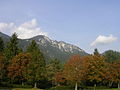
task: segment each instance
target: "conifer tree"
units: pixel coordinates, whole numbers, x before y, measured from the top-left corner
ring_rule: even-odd
[[[42,79],[43,79],[43,78],[45,74],[45,61],[44,57],[39,48],[34,40],[33,40],[27,48],[27,52],[29,52],[30,53],[32,58],[30,70],[31,74],[30,75],[30,80],[34,82],[34,86],[36,89],[37,85],[37,82]]]
[[[4,43],[2,38],[0,36],[0,52],[3,52],[4,48]]]
[[[46,65],[48,79],[53,82],[51,83],[54,84],[55,84],[55,76],[57,73],[61,71],[62,67],[62,66],[59,60],[58,59],[55,59],[51,60],[47,66]]]
[[[94,51],[94,55],[95,55],[99,56],[100,55],[97,48],[95,48]]]
[[[17,34],[15,32],[10,39],[10,41],[9,41],[5,50],[5,55],[7,60],[10,60],[19,53],[20,49],[19,51],[18,45],[18,41]]]

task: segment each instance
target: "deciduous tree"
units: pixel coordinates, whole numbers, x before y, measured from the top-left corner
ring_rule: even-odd
[[[30,54],[28,53],[21,53],[17,55],[12,59],[8,68],[9,74],[8,72],[8,76],[13,80],[16,80],[17,79],[22,85],[24,80],[28,80],[29,79],[28,75],[29,73],[30,63],[32,59]]]
[[[84,80],[86,73],[86,68],[87,64],[86,66],[86,60],[84,60],[84,58],[79,55],[75,55],[71,57],[65,65],[64,68],[64,75],[65,79],[74,83],[76,83],[75,90],[77,90],[77,84],[82,82]]]
[[[86,58],[88,63],[88,68],[87,77],[88,81],[89,81],[93,83],[94,83],[95,87],[96,85],[96,84],[103,81],[104,72],[105,66],[106,68],[105,63],[105,58],[103,56],[99,55],[91,55]]]
[[[0,80],[2,81],[4,77],[5,73],[5,58],[3,54],[4,53],[0,53]]]

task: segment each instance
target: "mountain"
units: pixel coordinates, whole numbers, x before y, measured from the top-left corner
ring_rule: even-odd
[[[3,39],[5,43],[9,41],[10,38],[11,37],[1,32],[0,33],[0,37],[2,37],[2,39]]]
[[[24,50],[26,50],[26,48],[32,40],[35,40],[39,47],[42,52],[46,58],[47,59],[57,58],[58,59],[64,62],[68,59],[69,59],[71,55],[78,54],[80,54],[82,56],[87,55],[87,53],[85,51],[74,45],[66,43],[66,42],[61,41],[51,40],[51,39],[47,37],[42,35],[39,35],[32,38],[28,39],[19,39],[19,47],[23,49]],[[6,42],[9,41],[10,38],[11,37],[2,33],[0,33],[0,37],[2,37]]]

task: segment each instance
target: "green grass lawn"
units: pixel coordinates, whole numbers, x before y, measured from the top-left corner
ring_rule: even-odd
[[[30,89],[22,88],[14,88],[11,90],[41,90],[43,89],[31,88],[32,89],[28,88]]]
[[[2,88],[1,86],[0,90],[4,89],[5,90],[70,90],[70,88],[65,88],[67,87],[62,88],[64,87],[60,88],[56,88],[44,89],[32,88]],[[115,88],[111,89],[113,88],[109,89],[97,89],[99,88],[95,89],[96,90],[120,90],[120,89]],[[87,90],[94,90],[94,88],[89,88],[91,89],[84,89]]]
[[[19,88],[15,88],[11,90],[43,90],[41,89],[37,89],[33,88],[29,89]],[[120,90],[120,89],[95,89],[98,90]],[[56,90],[57,90],[57,89],[56,88]]]
[[[104,90],[120,90],[120,89],[101,89]],[[98,90],[97,88],[96,90]],[[99,90],[101,90],[100,88]]]

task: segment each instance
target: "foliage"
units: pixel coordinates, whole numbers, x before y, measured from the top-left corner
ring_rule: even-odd
[[[2,38],[0,36],[0,52],[3,52],[4,50],[4,42]]]
[[[57,59],[53,59],[49,62],[50,63],[46,65],[47,75],[47,76],[50,82],[51,80],[53,85],[54,83],[55,85],[55,77],[56,73],[60,71],[61,69],[61,64],[59,60]]]
[[[61,86],[59,85],[64,85],[65,83],[65,79],[63,73],[63,71],[60,71],[56,73],[54,77],[55,79],[56,85]]]
[[[30,79],[28,79],[36,84],[39,80],[40,80],[45,77],[46,70],[45,69],[45,61],[44,57],[39,48],[34,40],[30,43],[30,44],[27,49],[27,53],[28,51],[31,55],[32,59],[31,64],[29,70],[31,73],[29,75]]]
[[[87,84],[91,86],[96,84],[102,86],[109,87],[107,86],[112,87],[114,86],[120,88],[120,53],[116,51],[110,50],[104,53],[105,54],[100,54],[97,49],[95,49],[93,55],[85,56],[81,57],[80,55],[73,55],[63,66],[61,63],[58,59],[54,59],[49,62],[48,61],[46,66],[46,62],[42,53],[40,49],[38,48],[40,48],[34,40],[33,41],[29,40],[32,43],[27,42],[28,48],[27,46],[27,51],[23,51],[19,48],[18,47],[18,39],[16,34],[14,33],[11,38],[6,47],[4,45],[2,38],[0,38],[0,86],[7,87],[18,87],[22,88],[29,87],[37,86],[39,88],[48,88],[53,86],[54,87],[49,89],[52,90],[68,90],[73,89],[73,86],[76,82],[76,87],[78,83],[80,87],[78,88],[95,89],[95,87],[87,87]],[[65,54],[61,51],[62,54],[58,54],[53,48],[49,48],[49,49],[54,52],[50,54],[50,55],[54,54],[61,57],[61,55],[62,55],[63,59]],[[102,89],[105,87],[98,87],[98,89]],[[23,83],[24,81],[24,85],[19,85]],[[47,53],[47,47],[45,50],[46,50]],[[68,86],[72,86],[72,87],[68,87]]]
[[[27,73],[28,75],[29,71],[28,68],[29,70],[30,66],[31,57],[29,53],[21,53],[19,54],[12,59],[8,68],[9,74],[8,72],[8,76],[13,80],[17,80],[16,79],[21,83],[23,83],[23,81],[29,79]]]
[[[19,48],[18,47],[18,41],[17,34],[15,32],[10,39],[10,41],[9,41],[5,50],[6,59],[9,60],[10,60],[20,52]]]
[[[97,55],[91,55],[87,57],[86,58],[88,62],[88,68],[87,77],[88,81],[93,82],[95,84],[96,84],[103,81],[104,72],[105,66],[105,58],[103,56]]]
[[[5,75],[5,58],[3,54],[4,53],[0,53],[0,80],[2,81]]]
[[[118,60],[120,60],[120,52],[115,51],[111,50],[109,50],[105,52],[104,55],[106,59],[107,62],[114,62]]]
[[[95,49],[94,50],[94,55],[99,56],[100,55],[97,48]]]
[[[86,66],[86,60],[84,60],[84,58],[78,55],[75,55],[71,57],[65,65],[64,68],[64,72],[63,70],[65,79],[74,83],[79,82],[77,83],[81,83],[85,78],[86,72],[86,68],[87,64]]]

